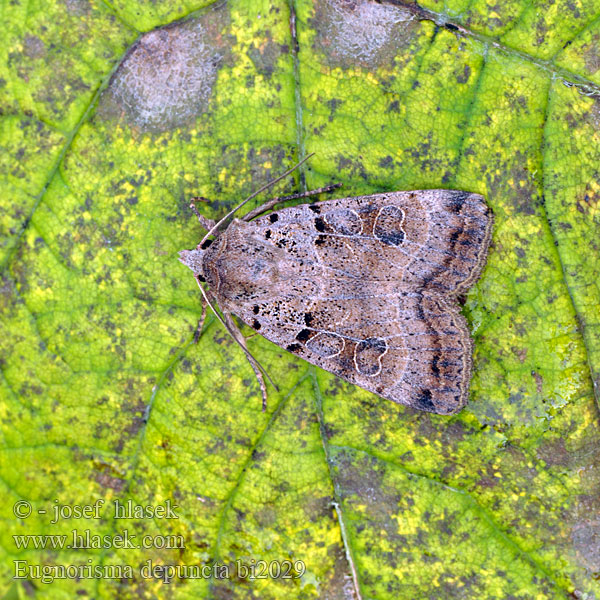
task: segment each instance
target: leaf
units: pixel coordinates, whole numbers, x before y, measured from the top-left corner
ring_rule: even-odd
[[[90,598],[591,598],[599,594],[598,393],[600,367],[598,266],[600,3],[436,0],[420,3],[313,0],[295,2],[162,3],[69,0],[51,5],[3,2],[6,41],[1,50],[2,279],[0,356],[3,590],[7,597]],[[484,194],[496,217],[487,269],[464,305],[476,341],[470,405],[453,418],[416,412],[384,401],[312,367],[257,336],[248,341],[282,391],[269,390],[268,413],[262,413],[259,388],[242,352],[211,317],[198,344],[192,343],[201,304],[192,276],[177,260],[177,250],[194,247],[202,234],[188,206],[191,195],[211,199],[203,212],[212,219],[310,152],[316,152],[300,176],[275,192],[342,181],[341,196],[390,190],[446,187]],[[115,519],[114,500],[155,507],[171,501],[177,518]],[[73,532],[100,536],[100,548],[69,548]],[[16,503],[30,502],[32,515],[15,517]],[[52,535],[45,550],[34,547],[44,540],[25,535]],[[123,535],[132,536],[137,547],[123,547]],[[275,576],[290,562],[290,579]],[[58,505],[64,518],[52,523]]]

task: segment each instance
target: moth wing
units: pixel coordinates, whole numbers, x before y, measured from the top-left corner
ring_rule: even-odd
[[[253,222],[261,232],[269,231],[271,242],[285,246],[292,255],[304,253],[307,260],[314,260],[329,271],[327,276],[342,279],[350,278],[394,283],[398,289],[418,289],[426,287],[444,293],[458,293],[469,288],[477,278],[484,264],[491,235],[492,214],[481,195],[443,189],[405,192],[395,192],[326,201],[314,204],[286,208]]]
[[[239,315],[269,340],[309,362],[369,391],[395,402],[438,414],[452,414],[460,410],[467,401],[471,367],[471,343],[467,325],[455,302],[437,294],[409,292],[400,292],[394,295],[376,297],[365,295],[327,301],[302,299],[271,299]]]

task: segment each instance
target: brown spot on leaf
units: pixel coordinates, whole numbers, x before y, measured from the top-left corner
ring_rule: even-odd
[[[588,71],[588,75],[594,75],[600,68],[600,33],[595,33],[592,37],[592,42],[584,46],[583,56],[585,63],[586,70]]]
[[[532,375],[534,378],[536,382],[536,389],[537,393],[541,394],[543,390],[543,379],[541,375],[534,371],[532,371]]]
[[[468,65],[464,65],[464,69],[456,75],[456,81],[461,84],[467,83],[469,80],[471,73],[471,67]]]
[[[144,131],[163,131],[186,124],[207,110],[219,67],[223,63],[228,51],[229,37],[222,35],[228,21],[228,13],[225,4],[197,18],[154,30],[143,35],[132,47],[115,74],[101,100],[98,110],[103,117],[120,118],[123,113],[130,124]]]
[[[24,55],[30,58],[42,58],[46,56],[46,47],[43,41],[39,38],[33,35],[26,35],[24,39],[23,50]]]
[[[94,468],[96,472],[94,477],[95,481],[102,487],[112,489],[119,494],[124,488],[126,484],[126,480],[120,477],[113,466],[103,461],[99,461],[94,464]]]
[[[571,537],[573,545],[583,563],[592,571],[596,572],[600,571],[600,522],[596,521],[588,522],[584,521],[573,528]]]
[[[600,204],[600,195],[594,190],[595,182],[590,182],[586,187],[585,192],[577,197],[576,202],[577,211],[585,215],[592,215],[596,213]]]
[[[350,68],[358,66],[367,69],[374,69],[382,65],[390,65],[397,53],[399,48],[407,45],[412,38],[418,24],[413,20],[410,12],[400,7],[363,0],[322,0],[316,3],[314,18],[310,20],[310,25],[316,29],[317,34],[314,44],[317,49],[324,54],[330,65]]]
[[[253,44],[248,51],[248,56],[253,63],[257,72],[264,76],[266,79],[270,79],[276,68],[277,62],[281,56],[289,52],[289,48],[287,45],[274,42],[271,38],[271,32],[266,30],[267,41],[259,45]]]

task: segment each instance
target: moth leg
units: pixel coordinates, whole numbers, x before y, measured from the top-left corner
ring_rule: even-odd
[[[203,295],[202,298],[201,302],[202,306],[202,312],[195,331],[193,340],[194,344],[198,343],[201,336],[202,330],[204,325],[207,309],[207,305]]]
[[[341,182],[316,189],[304,192],[281,197],[275,197],[258,207],[249,212],[240,219],[244,221],[249,221],[259,216],[265,212],[274,208],[277,204],[288,201],[308,197],[317,195],[323,193],[328,193],[341,187]]]
[[[267,404],[267,392],[264,378],[258,363],[247,348],[246,339],[229,313],[223,311],[224,319],[228,329],[231,334],[244,350],[247,358],[254,371],[260,385],[262,396],[262,411],[265,413]]]
[[[197,218],[202,228],[209,232],[216,224],[216,221],[207,218],[200,214],[196,206],[196,201],[208,202],[208,199],[200,196],[195,197],[191,198],[190,203],[190,208]]]
[[[263,400],[263,413],[266,409],[266,400],[267,402],[266,387],[262,374],[263,373],[278,392],[278,388],[266,371],[248,350],[245,338],[233,320],[230,313],[223,311],[222,317],[215,307],[217,303],[215,296],[209,290],[205,290],[201,283],[200,279],[196,278],[199,288],[206,303],[212,310],[216,317],[234,339],[241,347],[255,372],[261,388]]]

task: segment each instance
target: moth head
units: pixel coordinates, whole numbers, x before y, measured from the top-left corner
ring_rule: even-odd
[[[204,258],[207,250],[211,243],[205,243],[202,247],[198,247],[191,250],[183,250],[179,252],[179,261],[190,268],[196,277],[199,277],[202,281],[206,280],[206,276],[204,268]],[[212,240],[207,241],[211,242]]]

